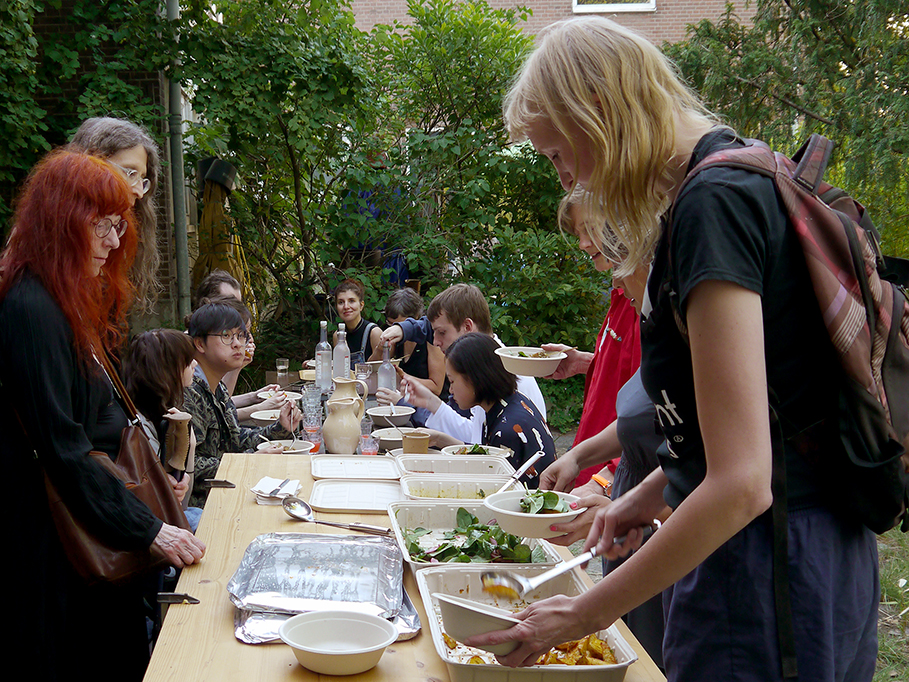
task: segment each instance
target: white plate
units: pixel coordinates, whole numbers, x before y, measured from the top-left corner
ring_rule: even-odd
[[[280,445],[286,448],[283,452],[283,454],[310,454],[314,443],[297,439],[295,449],[289,449],[294,443],[294,441],[290,439],[286,440],[281,440],[267,441],[257,444],[257,450],[261,451],[274,444]]]
[[[312,458],[312,476],[316,479],[361,479],[384,480],[397,480],[401,475],[394,459],[389,457],[354,455],[347,456],[325,455],[317,455]]]
[[[287,400],[299,400],[303,398],[301,393],[290,391],[284,391],[280,390],[275,391],[271,390],[263,391],[257,394],[257,397],[263,400],[266,400],[276,395],[283,393]]]
[[[309,502],[313,509],[319,511],[343,513],[387,513],[387,507],[389,503],[401,501],[404,499],[400,484],[396,481],[391,482],[353,479],[321,479],[314,482]]]

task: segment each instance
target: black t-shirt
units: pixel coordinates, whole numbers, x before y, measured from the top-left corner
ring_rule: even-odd
[[[834,382],[836,357],[826,332],[806,268],[803,253],[771,179],[740,169],[714,168],[700,173],[679,195],[673,214],[670,243],[666,230],[657,245],[642,320],[642,379],[656,408],[666,440],[657,453],[669,481],[665,494],[667,503],[674,508],[697,487],[706,474],[706,462],[697,417],[690,350],[673,317],[671,296],[678,294],[678,309],[684,319],[688,296],[698,283],[709,280],[732,282],[761,295],[765,354],[769,387],[776,394],[783,420],[802,430],[836,413],[836,386]],[[787,445],[786,456],[790,503],[813,503],[818,499],[819,483],[805,461]],[[729,131],[721,128],[704,136],[694,150],[688,171],[711,151],[742,143]]]

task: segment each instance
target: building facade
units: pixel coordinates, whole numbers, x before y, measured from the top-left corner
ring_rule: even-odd
[[[703,19],[715,20],[723,14],[729,0],[646,0],[640,1],[591,3],[586,0],[528,0],[522,3],[511,0],[488,0],[491,7],[505,8],[522,5],[534,11],[524,27],[525,31],[535,34],[553,22],[593,13],[610,18],[621,24],[638,32],[657,44],[665,42],[677,42],[685,37],[688,25],[696,23]],[[356,26],[362,30],[367,31],[377,24],[390,24],[395,20],[406,22],[407,0],[351,0],[351,8],[356,18]],[[734,0],[733,4],[741,19],[746,19],[745,0]]]

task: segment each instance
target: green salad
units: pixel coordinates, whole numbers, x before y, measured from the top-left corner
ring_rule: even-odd
[[[444,531],[438,543],[432,542],[433,546],[426,550],[421,544],[420,539],[430,535],[434,532],[421,527],[413,529],[403,529],[405,545],[412,560],[421,562],[438,563],[460,562],[465,563],[542,563],[548,560],[540,544],[532,550],[519,537],[505,532],[496,524],[480,524],[478,518],[462,507],[457,510],[457,527],[448,531]]]
[[[537,490],[535,491],[529,491],[520,499],[520,505],[522,513],[537,514],[550,514],[567,512],[571,511],[567,502],[554,492],[548,491]]]

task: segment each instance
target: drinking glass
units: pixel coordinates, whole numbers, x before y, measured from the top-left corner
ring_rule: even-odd
[[[370,434],[368,435],[361,435],[360,444],[360,451],[362,455],[378,455],[378,442],[376,438]]]
[[[277,373],[279,377],[284,377],[288,374],[289,364],[289,358],[276,358],[276,365]]]
[[[374,427],[373,422],[371,418],[367,416],[361,422],[361,436],[369,435],[373,433]]]
[[[306,440],[313,443],[313,447],[310,454],[316,454],[320,451],[322,443],[322,430],[320,426],[315,426],[305,425],[304,428]]]
[[[367,381],[372,371],[370,365],[363,363],[356,363],[355,366],[355,376],[358,380]]]

